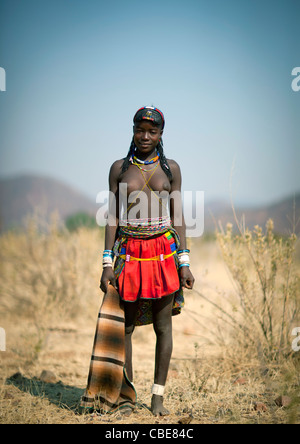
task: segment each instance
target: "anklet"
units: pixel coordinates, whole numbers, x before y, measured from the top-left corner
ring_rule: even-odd
[[[165,386],[160,385],[156,384],[153,384],[151,393],[155,395],[162,396],[164,395],[164,392]]]

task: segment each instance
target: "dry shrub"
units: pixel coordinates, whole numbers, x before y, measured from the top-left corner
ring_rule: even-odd
[[[264,231],[259,225],[250,230],[236,220],[239,231],[233,231],[233,224],[227,224],[226,229],[221,226],[217,233],[217,243],[231,282],[231,290],[217,291],[213,294],[195,289],[192,291],[211,305],[211,317],[205,321],[205,325],[214,329],[215,357],[214,374],[219,382],[219,390],[226,378],[230,377],[234,384],[245,384],[245,387],[261,384],[260,392],[264,394],[263,402],[267,402],[270,414],[269,422],[278,422],[277,412],[273,409],[275,396],[286,394],[291,401],[286,409],[284,422],[299,423],[300,387],[300,352],[292,348],[294,339],[293,330],[300,326],[300,288],[299,261],[296,250],[298,246],[297,237],[294,233],[284,236],[275,235],[272,219],[268,221]],[[248,397],[254,394],[248,393]]]
[[[239,228],[239,234],[234,234],[232,224],[227,224],[226,230],[221,229],[216,236],[223,257],[233,282],[234,292],[226,303],[221,306],[215,305],[222,315],[222,320],[226,322],[228,335],[225,340],[220,346],[223,353],[223,368],[229,367],[233,371],[247,373],[263,381],[266,389],[274,393],[289,394],[291,401],[287,414],[287,422],[294,423],[299,421],[300,394],[299,389],[300,360],[299,352],[293,349],[292,344],[294,337],[292,333],[294,328],[300,326],[300,287],[299,268],[295,256],[297,238],[294,232],[288,236],[275,236],[272,220],[268,220],[265,231],[260,226],[255,226],[253,230]]]
[[[27,335],[32,346],[31,354],[33,358],[37,357],[43,346],[49,327],[57,327],[60,323],[80,318],[81,320],[95,315],[90,307],[97,307],[99,295],[95,283],[99,278],[100,269],[99,264],[99,251],[102,246],[102,236],[99,230],[80,229],[73,233],[68,232],[61,224],[57,215],[53,214],[49,223],[44,220],[39,219],[37,215],[29,219],[25,230],[21,232],[8,232],[1,236],[0,241],[1,268],[0,289],[0,313],[2,318],[10,318],[15,322],[16,318],[21,322],[28,321],[29,325]]]
[[[264,358],[267,362],[290,356],[293,352],[291,345],[293,327],[296,327],[300,320],[299,276],[294,259],[297,239],[295,233],[285,238],[274,235],[272,220],[268,220],[265,233],[258,225],[252,231],[246,229],[238,234],[233,233],[231,224],[228,224],[226,230],[219,231],[217,238],[224,259],[233,280],[235,291],[235,297],[232,301],[231,313],[224,311],[230,321],[236,338],[240,341],[244,349],[248,348],[251,355],[254,346],[258,355]]]

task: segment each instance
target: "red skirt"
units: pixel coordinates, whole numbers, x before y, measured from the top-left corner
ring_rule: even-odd
[[[174,293],[179,290],[180,286],[178,273],[173,253],[176,251],[176,245],[173,236],[168,232],[157,237],[146,239],[128,238],[127,242],[123,246],[121,253],[126,259],[124,267],[118,279],[119,293],[121,298],[125,301],[134,302],[140,299],[159,299],[163,297]],[[140,261],[135,259],[151,259],[146,261]]]

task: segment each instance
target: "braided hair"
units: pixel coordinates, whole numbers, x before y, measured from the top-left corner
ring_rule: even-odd
[[[135,123],[139,121],[146,120],[150,120],[154,125],[158,126],[162,126],[163,130],[165,123],[164,117],[161,111],[156,108],[152,107],[143,107],[138,110],[134,117],[133,122]],[[157,144],[156,149],[160,157],[160,163],[163,170],[171,182],[172,178],[172,174],[166,158],[164,153],[163,144],[162,138],[160,138],[158,145]],[[123,163],[122,168],[122,173],[128,170],[131,163],[131,159],[134,155],[135,148],[134,140],[133,136],[131,143],[128,153]]]

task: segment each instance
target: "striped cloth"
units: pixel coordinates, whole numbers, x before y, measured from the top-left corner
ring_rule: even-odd
[[[101,413],[111,413],[122,408],[134,408],[136,403],[136,393],[134,387],[127,377],[125,370],[125,320],[124,311],[121,300],[118,293],[113,286],[109,285],[108,291],[105,295],[99,312],[88,378],[87,387],[81,399],[79,407],[80,413],[98,411]]]

